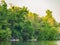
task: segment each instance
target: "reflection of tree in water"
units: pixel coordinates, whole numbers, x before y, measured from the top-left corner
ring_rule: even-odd
[[[2,41],[1,43],[0,41],[0,45],[57,45],[58,44],[59,45],[60,41],[44,41],[32,42],[34,41],[30,42],[20,41],[11,41],[13,42],[7,41]]]
[[[11,42],[7,41],[0,41],[0,45],[11,45]]]
[[[40,41],[36,42],[12,42],[11,45],[58,45],[54,42],[56,41]]]

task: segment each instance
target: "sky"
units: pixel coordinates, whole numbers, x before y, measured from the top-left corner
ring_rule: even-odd
[[[57,22],[60,22],[60,0],[5,0],[8,5],[8,7],[11,2],[12,4],[13,5],[22,7],[23,6],[29,7],[28,8],[31,12],[39,14],[39,16],[45,16],[46,15],[45,11],[48,9],[50,9],[52,12],[53,17],[54,17]]]

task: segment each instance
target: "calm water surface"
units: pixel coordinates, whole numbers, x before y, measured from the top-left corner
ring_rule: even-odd
[[[45,41],[33,42],[20,42],[22,41],[16,42],[12,42],[6,41],[2,41],[1,43],[0,41],[0,45],[60,45],[60,41]]]

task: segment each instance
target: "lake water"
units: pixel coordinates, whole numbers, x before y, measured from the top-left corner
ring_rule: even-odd
[[[15,42],[5,41],[1,41],[3,42],[0,42],[0,45],[60,45],[60,41],[44,41],[32,42],[24,42],[26,41],[22,42],[21,41]]]

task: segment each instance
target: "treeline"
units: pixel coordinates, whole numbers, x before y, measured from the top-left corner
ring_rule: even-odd
[[[58,36],[59,35],[58,31],[58,27],[60,27],[59,23],[55,21],[54,17],[52,15],[52,11],[48,10],[46,10],[46,16],[42,17],[41,18],[38,14],[30,12],[27,8],[28,7],[23,6],[23,7],[12,6],[8,9],[7,10],[7,5],[5,1],[2,1],[2,4],[0,6],[0,40],[7,40],[12,38],[17,39],[17,38],[21,40],[25,40],[23,41],[31,39],[44,40],[55,40],[59,39]]]

